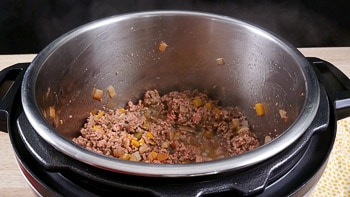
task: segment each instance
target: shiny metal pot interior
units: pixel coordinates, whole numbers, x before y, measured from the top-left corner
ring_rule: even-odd
[[[80,161],[105,169],[118,172],[146,176],[196,176],[217,173],[244,168],[265,160],[284,150],[300,137],[312,122],[319,104],[319,87],[316,76],[302,55],[286,42],[255,26],[231,18],[203,13],[172,11],[146,12],[122,15],[99,20],[78,28],[60,37],[45,48],[33,61],[25,74],[21,92],[24,111],[29,121],[38,134],[46,141],[60,151]],[[237,106],[244,112],[262,144],[266,135],[276,137],[273,141],[247,153],[232,158],[195,164],[173,165],[160,165],[129,162],[103,156],[84,149],[71,142],[71,138],[77,135],[89,113],[104,106],[111,107],[122,107],[129,100],[137,101],[147,89],[158,89],[162,94],[174,90],[197,89],[207,92],[212,98],[220,100],[221,105]],[[94,100],[91,95],[93,88],[105,89],[110,85],[114,85],[118,95],[112,99],[105,95],[101,102]],[[263,102],[266,111],[264,116],[255,116],[254,103]],[[169,45],[163,53],[158,50],[158,45],[162,40]],[[288,115],[288,123],[281,119],[279,109],[285,110]],[[49,115],[49,107],[55,108],[55,118],[51,119]],[[216,58],[224,58],[225,64],[217,65]]]

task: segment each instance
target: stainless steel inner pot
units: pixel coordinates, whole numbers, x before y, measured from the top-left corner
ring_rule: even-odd
[[[73,30],[54,41],[38,54],[26,72],[21,90],[24,112],[33,127],[42,138],[61,152],[80,161],[111,171],[144,176],[195,176],[212,174],[241,169],[263,161],[286,149],[302,135],[312,122],[319,104],[319,86],[316,76],[301,53],[281,39],[253,25],[227,17],[204,13],[175,11],[159,11],[136,13],[116,16],[96,21]],[[173,90],[196,89],[207,92],[211,97],[220,101],[221,105],[238,106],[248,118],[250,124],[262,143],[267,135],[275,139],[253,151],[231,158],[202,163],[177,165],[140,163],[120,160],[100,155],[84,149],[71,142],[71,138],[77,135],[89,113],[105,106],[113,108],[124,106],[128,100],[137,101],[147,89],[157,89],[163,94]],[[113,84],[118,95],[111,99],[106,93],[101,102],[92,99],[93,88],[104,89]],[[264,103],[265,113],[262,117],[255,114],[254,105],[258,102]],[[169,45],[163,53],[157,49],[162,40]],[[288,121],[284,121],[279,114],[280,109],[287,111]],[[55,118],[50,117],[50,107],[55,108]],[[225,64],[217,64],[216,58],[223,58]]]

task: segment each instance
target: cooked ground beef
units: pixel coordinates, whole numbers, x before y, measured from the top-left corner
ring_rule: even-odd
[[[81,135],[72,140],[81,146],[98,153],[123,159],[133,161],[138,161],[150,163],[161,163],[174,164],[209,161],[216,159],[234,156],[256,148],[260,145],[254,134],[249,130],[249,126],[245,116],[235,107],[223,107],[219,106],[217,101],[209,99],[207,95],[196,90],[192,91],[187,90],[180,92],[175,91],[161,96],[157,90],[151,90],[144,93],[144,98],[136,103],[129,101],[125,107],[115,110],[108,109],[104,108],[95,114],[90,114],[84,126],[80,131]]]

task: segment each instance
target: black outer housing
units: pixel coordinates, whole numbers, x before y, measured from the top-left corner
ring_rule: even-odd
[[[8,132],[9,116],[14,98],[17,93],[20,89],[25,72],[29,64],[30,63],[19,63],[6,68],[0,72],[0,97],[1,101],[0,104],[0,130],[3,131]]]
[[[319,81],[325,88],[328,96],[330,100],[334,106],[334,110],[336,110],[336,115],[337,120],[339,120],[349,116],[350,114],[350,81],[348,77],[333,65],[330,63],[321,59],[313,57],[309,57],[308,59],[310,63],[313,67],[318,77]]]
[[[36,189],[41,194],[49,195],[90,196],[100,195],[107,196],[121,193],[163,196],[198,196],[211,195],[260,196],[304,194],[318,181],[324,169],[335,138],[336,124],[336,119],[345,117],[350,114],[346,100],[349,95],[349,79],[332,65],[322,60],[315,58],[307,58],[315,69],[321,83],[321,99],[317,115],[312,123],[303,136],[290,147],[274,157],[264,162],[238,172],[226,172],[222,174],[199,177],[173,178],[160,178],[135,176],[115,173],[96,168],[75,160],[59,152],[43,140],[33,129],[24,114],[21,104],[19,88],[14,84],[20,84],[26,68],[28,64],[15,65],[1,72],[0,77],[2,82],[8,75],[8,70],[14,69],[19,71],[10,91],[12,97],[11,102],[2,103],[0,115],[5,114],[7,126],[20,168],[28,180]],[[339,101],[343,104],[341,110],[337,110],[336,106]]]
[[[201,177],[181,178],[163,178],[143,177],[114,173],[89,166],[64,155],[56,150],[39,137],[31,127],[25,116],[21,113],[15,126],[18,126],[18,133],[22,141],[25,149],[29,149],[34,158],[33,162],[42,167],[46,171],[51,172],[50,179],[53,179],[51,187],[55,188],[55,191],[66,192],[71,195],[76,191],[70,191],[73,187],[67,187],[57,188],[58,184],[54,180],[60,180],[63,185],[65,177],[90,192],[95,192],[100,195],[107,196],[120,192],[134,194],[140,193],[158,196],[198,196],[211,194],[216,196],[221,195],[250,196],[269,196],[277,192],[284,195],[289,195],[296,192],[305,184],[308,179],[316,174],[318,169],[323,169],[335,136],[334,129],[323,130],[329,127],[327,118],[335,116],[320,116],[315,120],[310,128],[301,139],[296,142],[292,147],[284,151],[272,159],[240,172],[229,172],[221,174]],[[321,108],[319,114],[327,114],[329,110],[327,102],[329,100],[325,99],[322,103],[325,108]],[[307,161],[312,157],[317,157],[315,164],[309,165]],[[322,144],[316,139],[317,143],[311,143],[309,138],[321,138]],[[80,193],[84,190],[80,190],[73,195],[82,196],[87,196],[87,193]],[[295,165],[301,162],[301,158],[307,159],[306,164],[299,166]],[[318,145],[326,146],[320,153],[315,153],[315,151],[323,148]],[[47,178],[45,178],[45,184],[49,184]],[[321,136],[328,136],[325,141]],[[316,182],[323,172],[316,177]],[[85,182],[81,180],[88,180]]]

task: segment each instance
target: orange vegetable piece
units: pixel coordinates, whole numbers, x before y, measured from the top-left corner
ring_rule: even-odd
[[[192,104],[196,107],[199,107],[203,105],[203,102],[201,98],[197,97],[198,98],[194,98],[192,102],[194,103]]]
[[[169,153],[158,153],[157,158],[158,161],[163,161],[167,159],[169,155],[167,154]]]
[[[156,159],[158,155],[157,152],[153,151],[150,153],[152,159]]]
[[[147,132],[146,135],[149,139],[154,139],[154,137],[151,132]]]
[[[118,109],[120,113],[125,113],[125,109],[124,108],[120,108]]]
[[[262,103],[256,103],[255,106],[255,110],[257,115],[260,116],[264,115],[265,111],[264,112],[264,107]]]
[[[159,45],[159,49],[158,47],[159,51],[164,52],[168,46],[164,41],[161,41]]]
[[[140,146],[140,142],[136,140],[131,140],[132,145],[136,146],[134,147],[139,147]]]
[[[97,117],[100,118],[104,115],[104,111],[100,111],[99,113],[98,111]]]

